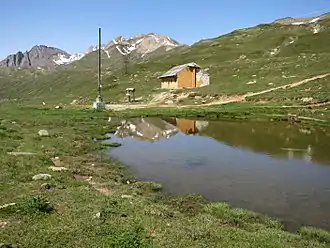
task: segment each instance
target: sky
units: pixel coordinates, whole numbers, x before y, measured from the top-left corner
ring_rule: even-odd
[[[83,52],[91,45],[97,45],[97,37],[98,27],[102,27],[102,35],[103,43],[108,43],[111,39],[121,35],[128,37],[143,33],[153,32],[159,34],[169,36],[182,43],[191,44],[201,39],[214,37],[231,32],[236,29],[252,26],[262,23],[268,23],[283,17],[306,17],[318,15],[330,11],[330,0],[204,0],[200,1],[194,0],[187,1],[177,0],[128,0],[124,1],[116,0],[96,0],[92,1],[82,0],[14,0],[9,1],[3,0],[0,6],[0,14],[1,18],[0,27],[0,60],[12,53],[29,50],[34,45],[44,45],[57,47],[70,53]]]

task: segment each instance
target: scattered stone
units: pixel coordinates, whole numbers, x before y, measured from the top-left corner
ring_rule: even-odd
[[[101,213],[99,212],[95,214],[94,217],[95,218],[100,218],[101,217]]]
[[[52,178],[53,177],[49,174],[39,174],[35,175],[31,178],[34,180],[48,180]]]
[[[51,169],[53,171],[57,172],[61,171],[65,171],[69,169],[65,167],[50,166],[49,169]]]
[[[3,228],[5,228],[8,224],[9,223],[5,221],[1,221],[0,219],[0,229]]]
[[[134,197],[131,195],[121,195],[121,198],[126,199],[130,199]]]
[[[196,97],[197,96],[201,96],[201,94],[197,92],[191,92],[187,94],[187,97],[192,98]]]
[[[126,183],[129,184],[130,184],[130,181],[128,179]]]
[[[254,80],[253,81],[249,81],[249,82],[245,84],[249,85],[254,84],[258,81]]]
[[[55,105],[55,109],[62,109],[62,106],[57,105],[56,107]]]
[[[198,99],[202,99],[202,96],[196,96],[193,98]]]
[[[38,134],[39,134],[40,137],[48,137],[49,136],[49,132],[46,130],[39,130]]]
[[[32,155],[30,156],[35,155],[37,155],[37,153],[27,152],[9,152],[6,154],[11,155],[17,156],[20,155],[28,155],[26,156]]]
[[[164,104],[174,104],[173,100],[168,100],[164,102],[166,103]]]
[[[303,103],[305,103],[313,101],[313,98],[311,97],[305,97],[303,98],[302,99]]]
[[[9,207],[14,206],[17,204],[15,203],[9,203],[7,204],[2,205],[1,204],[0,209],[4,209]]]
[[[76,100],[74,100],[69,104],[73,105],[77,103],[79,101],[75,99]]]
[[[54,187],[55,186],[48,183],[43,183],[40,187],[41,190],[48,190]]]

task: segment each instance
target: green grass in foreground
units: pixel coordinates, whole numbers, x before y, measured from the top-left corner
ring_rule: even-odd
[[[0,242],[26,247],[166,247],[300,247],[330,247],[330,235],[327,231],[305,227],[296,233],[290,233],[284,230],[279,221],[246,210],[233,208],[224,203],[208,203],[202,197],[195,195],[178,197],[166,196],[158,192],[162,187],[156,183],[136,182],[128,170],[112,159],[105,157],[100,150],[107,147],[98,142],[92,141],[95,137],[99,138],[114,128],[107,121],[110,112],[94,112],[86,110],[71,110],[37,109],[1,105],[0,110],[0,134],[1,138],[0,149],[1,168],[0,183],[0,205],[16,202],[16,205],[0,209]],[[48,167],[52,165],[50,157],[59,157],[67,171],[53,172]],[[53,176],[49,181],[33,181],[32,176],[39,173],[48,173]],[[13,151],[34,152],[38,155],[28,155],[14,156],[6,153]],[[38,132],[41,128],[49,131],[50,137],[39,137]]]

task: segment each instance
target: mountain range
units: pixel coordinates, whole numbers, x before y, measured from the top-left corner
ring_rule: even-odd
[[[210,85],[196,90],[205,95],[210,95],[214,97],[243,94],[260,91],[294,82],[329,72],[330,54],[330,13],[325,15],[308,18],[283,18],[270,23],[239,29],[218,37],[200,40],[191,45],[183,45],[169,37],[150,33],[127,38],[119,36],[107,43],[102,45],[102,88],[104,99],[109,102],[123,102],[125,98],[125,89],[131,87],[136,88],[136,97],[148,102],[158,94],[160,83],[157,77],[175,65],[195,62],[203,68],[209,69],[210,79]],[[97,82],[97,55],[95,46],[88,48],[85,53],[72,55],[58,48],[41,49],[45,46],[35,46],[31,51],[10,56],[1,62],[2,67],[10,68],[0,68],[0,99],[20,99],[21,101],[38,102],[42,101],[55,102],[69,103],[77,99],[84,99],[90,102],[94,99]],[[327,99],[328,95],[325,86],[320,85],[315,90],[307,88],[300,94],[307,97],[316,97],[321,88],[324,93],[322,97]],[[129,57],[128,73],[124,73],[122,59]],[[15,70],[23,65],[31,70]],[[56,70],[37,69],[43,67],[56,68]],[[297,94],[293,93],[291,97]]]
[[[69,64],[82,58],[92,52],[97,50],[98,46],[91,46],[83,53],[71,54],[58,48],[45,46],[46,45],[37,45],[25,52],[20,51],[15,54],[12,54],[0,62],[0,67],[21,68],[53,68],[59,65]],[[113,39],[109,42],[101,47],[106,54],[108,58],[119,55],[129,55],[133,53],[141,57],[153,52],[160,48],[164,48],[166,52],[172,49],[172,48],[180,46],[180,43],[170,37],[160,35],[153,33],[142,34],[127,38],[120,36]]]

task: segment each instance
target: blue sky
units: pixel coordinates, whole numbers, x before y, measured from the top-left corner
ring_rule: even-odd
[[[4,58],[10,53],[14,53],[20,50],[24,51],[30,49],[33,45],[40,44],[55,46],[72,53],[85,51],[88,46],[97,44],[97,28],[102,26],[104,43],[119,35],[132,36],[137,34],[153,32],[169,36],[181,42],[190,44],[200,39],[214,37],[227,33],[235,29],[270,22],[281,17],[294,16],[309,16],[316,15],[326,12],[330,12],[330,0],[204,0],[200,1],[194,0],[189,1],[171,0],[128,0],[124,1],[114,0],[99,0],[95,1],[79,0],[13,0],[1,2],[0,11],[1,20],[0,25],[0,58]]]

